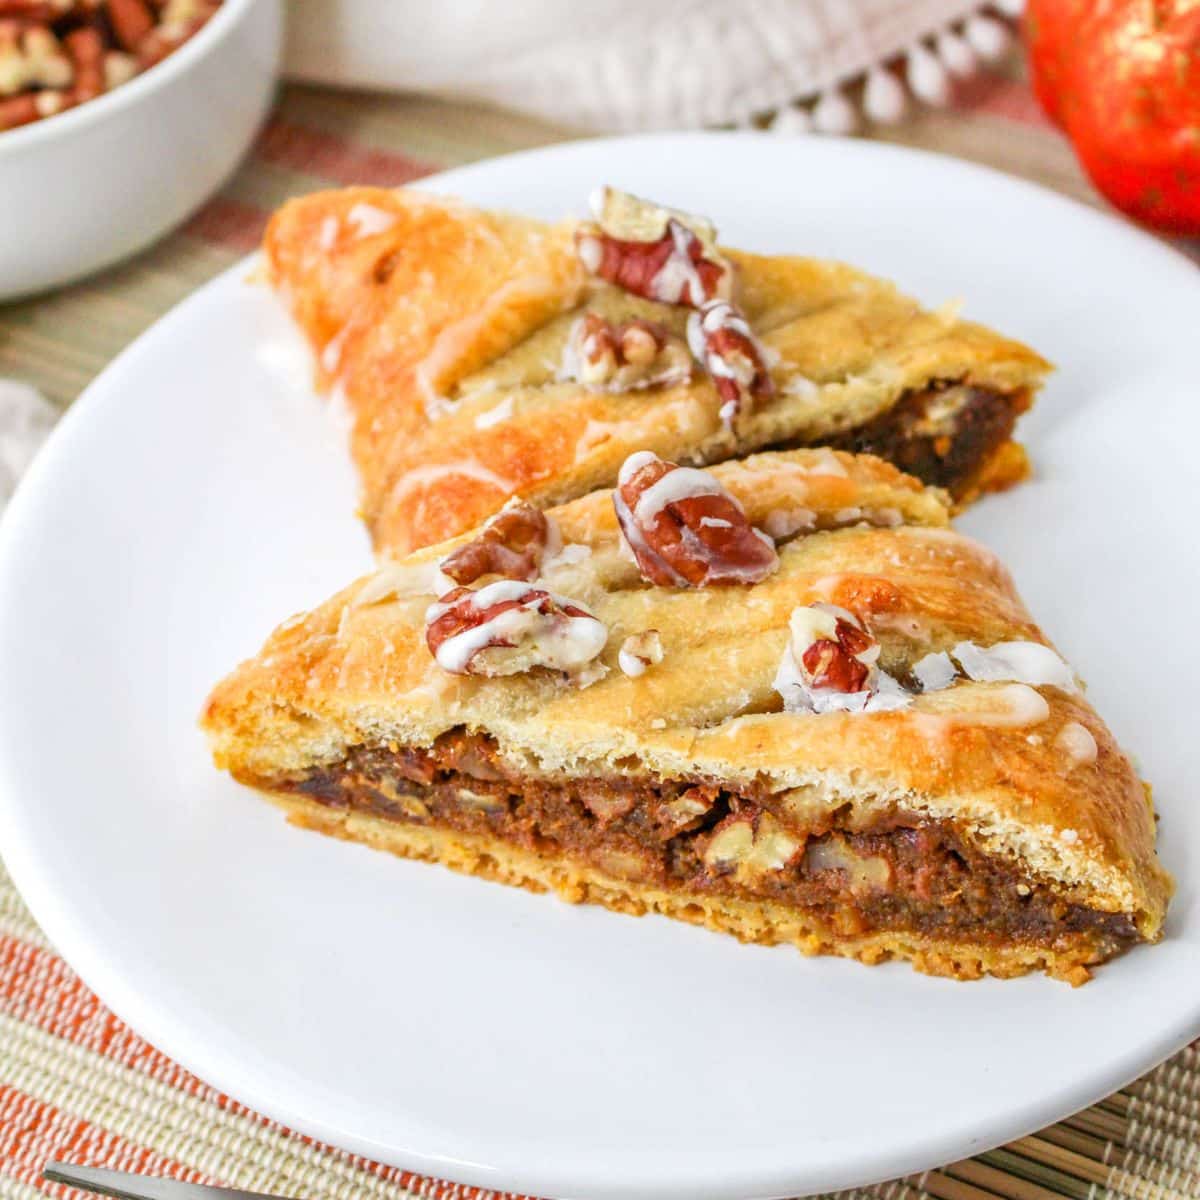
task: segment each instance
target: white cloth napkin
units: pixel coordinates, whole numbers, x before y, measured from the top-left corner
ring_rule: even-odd
[[[32,386],[15,380],[0,379],[0,512],[4,508],[16,485],[56,422],[59,414]]]
[[[812,99],[899,56],[906,59],[907,86],[921,98],[935,103],[944,95],[946,74],[968,74],[977,60],[1003,51],[1008,34],[982,0],[504,0],[294,0],[290,7],[286,69],[293,77],[322,83],[433,93],[484,100],[570,125],[611,130],[657,129],[740,123],[798,101]],[[876,72],[877,120],[899,119],[904,101]],[[1000,0],[996,7],[1010,14],[1020,9],[1020,0]]]

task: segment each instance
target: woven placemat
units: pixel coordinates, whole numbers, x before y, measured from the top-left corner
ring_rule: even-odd
[[[39,1180],[43,1162],[56,1158],[322,1200],[425,1198],[481,1200],[502,1194],[418,1176],[362,1159],[286,1130],[212,1089],[150,1046],[103,1007],[48,944],[0,867],[0,1200],[35,1200],[43,1194],[77,1194]],[[181,230],[128,264],[52,296],[0,308],[0,375],[33,383],[57,408],[65,408],[112,357],[172,305],[256,245],[270,210],[290,196],[322,187],[358,182],[395,185],[443,167],[562,139],[568,132],[507,114],[424,99],[402,99],[287,88],[252,155],[224,191]],[[1131,1200],[1200,1199],[1200,1048],[1199,1042],[1123,1091],[1068,1120],[993,1152],[855,1194],[895,1200],[959,1200],[1127,1197]],[[1006,169],[1097,204],[1060,136],[1044,124],[1016,70],[960,88],[954,110],[926,113],[885,137],[890,141],[936,149]]]

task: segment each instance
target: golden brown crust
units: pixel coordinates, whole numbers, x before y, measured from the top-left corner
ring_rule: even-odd
[[[736,437],[721,425],[713,383],[697,373],[691,382],[614,394],[555,379],[569,327],[581,306],[616,318],[647,317],[682,336],[686,310],[640,299],[587,279],[573,251],[573,228],[480,211],[413,191],[353,188],[293,200],[274,216],[264,242],[269,273],[322,359],[321,383],[340,385],[354,414],[352,449],[363,479],[363,510],[379,549],[396,554],[450,537],[481,522],[514,493],[546,506],[612,484],[626,454],[645,447],[675,461],[714,462],[772,444],[811,442],[858,427],[887,410],[907,391],[946,379],[1028,397],[1049,367],[1030,349],[944,311],[928,312],[887,283],[835,262],[727,251],[737,268],[740,303],[771,356],[776,396],[739,424]],[[972,492],[1016,479],[984,465]],[[1010,441],[995,453],[1014,463]]]
[[[449,675],[435,664],[424,642],[422,617],[438,586],[431,572],[457,541],[420,552],[278,628],[261,652],[216,688],[203,715],[219,763],[242,777],[266,779],[336,762],[356,745],[426,745],[455,727],[489,732],[513,761],[578,775],[635,772],[806,790],[810,803],[832,810],[848,803],[865,814],[891,807],[957,822],[985,850],[1054,885],[1065,898],[1105,911],[1130,914],[1143,938],[1158,938],[1172,884],[1156,857],[1154,814],[1131,764],[1083,695],[1054,686],[967,682],[917,696],[904,711],[812,714],[783,712],[773,684],[793,607],[823,600],[854,611],[883,646],[882,663],[899,667],[962,642],[1047,641],[1021,603],[1004,568],[988,549],[948,529],[945,500],[877,459],[810,450],[758,456],[712,468],[757,524],[791,504],[823,520],[903,520],[898,529],[855,525],[797,537],[780,545],[780,570],[752,588],[667,589],[645,586],[620,548],[609,493],[592,494],[552,512],[567,542],[587,548],[585,558],[550,570],[550,587],[589,606],[609,629],[604,678],[583,689],[542,670],[498,679]],[[624,636],[651,628],[659,630],[665,659],[637,679],[615,669]],[[389,598],[380,579],[410,593]],[[1095,759],[1076,750],[1092,736]]]

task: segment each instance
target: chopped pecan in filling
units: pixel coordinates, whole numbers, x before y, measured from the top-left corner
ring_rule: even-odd
[[[887,930],[1038,946],[1084,943],[1093,962],[1106,958],[1139,939],[1130,919],[1063,900],[1044,885],[1026,883],[1012,865],[981,853],[952,821],[921,818],[893,810],[864,825],[852,822],[849,807],[814,815],[789,808],[789,798],[753,788],[729,789],[711,781],[624,776],[573,778],[522,773],[500,756],[491,738],[457,731],[443,736],[430,750],[357,748],[337,764],[295,778],[245,781],[274,790],[299,793],[331,807],[356,810],[389,820],[490,835],[514,846],[573,859],[622,878],[695,893],[772,901],[815,915],[840,937],[852,937]]]
[[[941,486],[958,495],[968,488],[992,454],[1010,439],[1017,416],[1028,407],[1028,397],[1022,393],[1008,394],[963,384],[943,383],[905,394],[894,406],[864,426],[821,440],[820,444],[851,452],[876,454],[930,485]]]

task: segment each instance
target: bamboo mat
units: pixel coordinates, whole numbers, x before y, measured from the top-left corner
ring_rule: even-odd
[[[499,1195],[382,1166],[291,1133],[208,1087],[147,1044],[105,1009],[49,946],[0,867],[0,1200],[26,1200],[77,1193],[39,1181],[41,1165],[52,1157],[315,1199],[482,1200]],[[268,213],[288,196],[353,181],[396,185],[442,167],[560,140],[569,132],[508,114],[426,99],[397,99],[288,87],[250,158],[224,191],[180,231],[120,268],[48,297],[0,308],[0,376],[25,379],[64,409],[117,352],[175,303],[255,246]],[[1199,1042],[1123,1091],[1068,1120],[1002,1148],[914,1177],[848,1195],[886,1200],[1038,1200],[1122,1197],[1131,1200],[1200,1200],[1200,1047]],[[926,113],[885,137],[888,141],[940,150],[1018,173],[1090,203],[1099,203],[1060,137],[1042,120],[1015,70],[960,89],[953,110]],[[1179,247],[1200,259],[1200,249]]]

